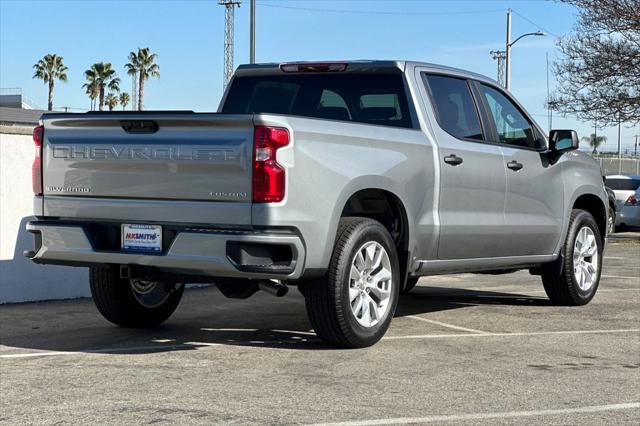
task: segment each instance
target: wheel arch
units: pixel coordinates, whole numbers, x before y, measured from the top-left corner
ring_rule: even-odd
[[[599,196],[591,193],[585,193],[578,196],[573,202],[572,209],[581,209],[589,212],[594,218],[597,224],[603,243],[607,235],[607,227],[608,201],[606,205]]]
[[[395,242],[399,258],[402,280],[406,278],[412,253],[413,220],[404,198],[399,190],[384,180],[378,180],[374,186],[369,180],[370,185],[365,184],[352,187],[348,190],[344,191],[340,201],[336,207],[337,211],[333,217],[335,222],[330,232],[336,233],[339,220],[344,217],[354,216],[367,217],[379,221],[388,230]]]

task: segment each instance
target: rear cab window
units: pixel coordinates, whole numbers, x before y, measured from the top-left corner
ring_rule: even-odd
[[[365,73],[301,73],[295,74],[253,76],[238,76],[234,78],[222,109],[222,113],[233,114],[268,113],[327,119],[406,128],[416,128],[412,116],[402,75],[398,73],[369,74]]]

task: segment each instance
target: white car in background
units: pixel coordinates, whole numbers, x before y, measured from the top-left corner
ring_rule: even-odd
[[[611,175],[605,177],[605,184],[608,188],[612,189],[616,197],[616,208],[617,212],[616,223],[616,227],[622,228],[633,227],[633,228],[640,227],[640,175]]]

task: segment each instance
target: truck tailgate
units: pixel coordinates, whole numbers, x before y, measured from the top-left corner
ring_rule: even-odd
[[[172,113],[145,113],[73,114],[53,114],[44,116],[43,173],[43,193],[46,207],[48,199],[60,208],[68,198],[67,207],[81,206],[84,198],[89,204],[101,200],[102,204],[114,199],[131,200],[134,205],[148,201],[151,206],[171,201],[186,202],[193,208],[193,202],[207,202],[206,211],[215,204],[228,212],[231,205],[239,219],[250,217],[251,203],[253,132],[252,116],[184,112]],[[79,217],[78,211],[70,212],[70,216]],[[211,223],[217,222],[215,217],[210,217]]]

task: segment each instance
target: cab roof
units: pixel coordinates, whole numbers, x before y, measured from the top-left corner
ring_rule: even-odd
[[[339,71],[327,71],[332,72],[383,73],[402,73],[410,69],[417,67],[425,68],[432,72],[447,74],[489,82],[495,84],[496,81],[483,75],[474,72],[447,66],[424,62],[400,60],[336,60],[334,61],[300,61],[277,63],[244,64],[239,66],[236,71],[235,75],[241,76],[262,75],[272,75],[285,73],[282,68],[289,65],[297,65],[308,68],[303,72],[323,72],[314,70],[313,66],[344,65],[344,69]]]

